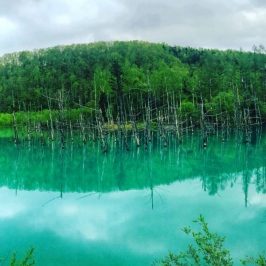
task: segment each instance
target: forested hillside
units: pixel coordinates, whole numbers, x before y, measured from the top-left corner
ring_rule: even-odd
[[[120,115],[120,119],[126,118],[133,109],[138,119],[141,112],[146,108],[167,110],[171,113],[177,111],[196,120],[203,108],[205,113],[219,116],[226,113],[226,118],[237,119],[237,113],[249,110],[250,116],[266,118],[266,53],[258,52],[224,51],[174,47],[164,44],[156,44],[133,41],[127,42],[99,43],[63,46],[29,52],[14,53],[3,56],[0,60],[0,113],[10,113],[14,111],[38,111],[46,109],[76,109],[82,107],[88,108],[93,111],[101,109],[106,120],[109,112],[114,119]]]

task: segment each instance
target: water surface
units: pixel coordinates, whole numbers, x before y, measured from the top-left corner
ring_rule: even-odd
[[[4,135],[0,139],[0,224],[1,258],[16,252],[21,255],[30,247],[34,246],[37,265],[150,265],[155,259],[165,256],[169,250],[176,251],[184,249],[190,240],[179,230],[201,214],[205,216],[212,230],[226,237],[226,246],[231,250],[236,260],[246,254],[255,255],[266,248],[266,134],[253,134],[251,143],[246,145],[241,142],[238,136],[233,134],[223,143],[220,135],[210,137],[208,148],[203,150],[199,136],[188,135],[180,145],[172,136],[166,149],[155,136],[147,151],[143,148],[138,149],[130,142],[130,151],[126,150],[111,138],[108,153],[103,155],[99,143],[91,141],[84,146],[77,140],[73,143],[68,143],[63,151],[58,143],[32,141],[31,145],[26,142],[16,146],[12,142],[10,138]]]

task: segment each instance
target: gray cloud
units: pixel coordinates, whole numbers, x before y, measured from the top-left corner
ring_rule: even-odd
[[[137,39],[158,42],[165,42],[175,45],[187,45],[197,47],[229,48],[236,49],[242,48],[249,49],[255,44],[266,44],[265,30],[266,26],[266,2],[262,0],[233,0],[229,1],[217,0],[124,0],[55,0],[2,0],[0,7],[0,54],[20,50],[46,47],[55,45],[104,40],[124,40]]]

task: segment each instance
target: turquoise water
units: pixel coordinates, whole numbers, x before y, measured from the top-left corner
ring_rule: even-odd
[[[265,240],[266,232],[266,134],[253,134],[251,143],[247,145],[241,142],[238,136],[233,135],[225,142],[221,143],[221,136],[210,136],[208,148],[202,149],[200,138],[195,135],[186,136],[181,145],[172,136],[166,149],[155,136],[147,151],[142,147],[138,149],[131,142],[129,152],[111,138],[107,155],[102,153],[99,144],[92,142],[83,145],[78,141],[67,144],[64,150],[60,149],[60,144],[47,142],[43,144],[36,141],[30,145],[26,142],[15,146],[9,138],[2,136],[0,140],[0,258],[9,256],[15,251],[21,256],[30,247],[34,247],[37,265],[149,265],[156,259],[165,256],[169,250],[174,251],[183,250],[190,241],[180,230],[201,214],[205,216],[211,229],[226,237],[226,245],[231,251],[236,261],[247,254],[254,255],[266,248]]]

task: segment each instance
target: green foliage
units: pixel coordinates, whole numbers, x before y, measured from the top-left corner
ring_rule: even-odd
[[[189,116],[187,117],[192,117],[194,119],[198,119],[200,114],[199,115],[199,111],[196,107],[191,101],[185,100],[183,102],[182,100],[181,106],[182,114]]]
[[[261,255],[257,255],[259,256],[255,258],[253,257],[248,257],[242,260],[241,261],[242,265],[247,265],[262,266],[266,266],[266,256],[262,254],[259,254]]]
[[[16,113],[16,118],[18,126],[19,125],[24,125],[28,123],[30,120],[30,123],[41,123],[45,126],[48,120],[49,122],[50,116],[50,111],[48,110],[41,110],[43,111],[31,112],[26,112],[22,111]],[[95,103],[90,103],[92,104],[87,107],[78,108],[72,109],[68,109],[64,110],[64,115],[65,119],[70,120],[74,122],[78,121],[80,114],[89,115],[92,113],[94,107],[93,104]],[[4,113],[0,113],[0,126],[5,127],[9,127],[13,125],[13,116],[12,114]],[[59,117],[59,112],[56,110],[52,110],[51,113],[54,120],[58,119]]]
[[[124,91],[126,92],[130,92],[133,94],[138,93],[141,91],[145,92],[148,88],[148,80],[143,69],[134,64],[129,63],[131,62],[126,61],[125,65],[123,67],[123,83]]]
[[[266,117],[266,101],[265,103],[261,103],[260,107],[261,113],[263,117]]]
[[[101,91],[108,94],[112,92],[110,84],[111,80],[111,72],[105,69],[96,68],[94,72],[93,83],[93,89],[94,93],[96,89],[97,97]]]
[[[200,231],[195,231],[189,227],[185,227],[183,230],[185,234],[193,237],[194,245],[190,244],[186,252],[181,252],[177,255],[170,253],[167,257],[162,260],[160,264],[166,266],[177,265],[181,266],[190,265],[200,265],[223,266],[229,266],[234,265],[229,251],[224,246],[224,242],[225,238],[218,235],[218,234],[210,232],[208,225],[205,220],[203,216],[199,216],[199,218],[194,222],[200,226]]]
[[[23,259],[18,259],[16,254],[14,253],[12,257],[11,256],[10,266],[31,266],[35,265],[34,254],[34,248],[32,248],[28,250]]]
[[[222,112],[226,111],[232,114],[233,113],[234,105],[234,96],[232,91],[228,91],[230,92],[220,92],[214,97],[212,101],[214,105],[216,110],[218,111],[219,110]]]
[[[232,91],[228,91],[230,92],[220,92],[215,96],[211,99],[211,101],[206,103],[207,111],[207,112],[215,114],[219,114],[225,112],[227,112],[232,115],[234,111],[234,103],[235,99]]]
[[[13,122],[13,119],[11,114],[4,113],[0,113],[0,125],[3,126],[11,126]]]
[[[182,230],[186,235],[191,236],[193,240],[193,244],[190,244],[185,252],[180,252],[176,254],[171,252],[164,258],[160,261],[154,264],[165,266],[186,266],[190,265],[192,266],[196,265],[201,266],[207,265],[214,266],[231,266],[234,264],[229,250],[224,247],[225,238],[220,236],[216,233],[213,233],[210,231],[207,223],[202,215],[200,215],[197,220],[193,222],[199,226],[200,226],[200,230],[196,231],[190,227],[186,227]],[[260,254],[257,258],[252,257],[248,257],[240,261],[242,265],[266,266],[266,259],[265,255]]]
[[[23,52],[6,55],[0,58],[0,113],[10,113],[14,110],[20,112],[48,110],[47,94],[52,99],[56,99],[60,90],[64,89],[65,100],[64,107],[71,110],[84,106],[94,109],[104,97],[108,100],[108,108],[113,111],[114,118],[119,108],[129,112],[130,104],[125,100],[129,95],[134,110],[143,105],[142,101],[150,97],[156,100],[156,107],[165,106],[165,94],[182,102],[192,103],[194,107],[185,103],[182,109],[185,115],[191,112],[197,117],[193,109],[198,107],[203,98],[207,111],[214,114],[225,112],[232,117],[236,101],[239,100],[242,108],[252,107],[249,99],[256,96],[263,118],[266,118],[265,70],[266,60],[266,55],[261,53],[247,53],[236,51],[226,51],[173,47],[163,44],[155,44],[144,42],[133,41],[129,42],[96,43],[56,47],[52,48],[37,50],[33,52]],[[12,124],[9,115],[2,115],[0,119],[0,125]],[[50,104],[53,111],[58,109],[58,101],[54,100]],[[43,112],[39,118],[42,123],[47,117]]]

